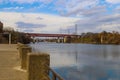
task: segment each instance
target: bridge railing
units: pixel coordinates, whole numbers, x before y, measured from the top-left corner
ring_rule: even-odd
[[[65,80],[51,68],[48,66],[49,68],[49,74],[50,80]]]

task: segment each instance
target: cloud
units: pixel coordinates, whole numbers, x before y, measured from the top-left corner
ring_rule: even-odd
[[[80,33],[89,31],[93,32],[95,31],[108,30],[108,31],[113,29],[115,30],[119,30],[120,14],[119,16],[120,10],[120,8],[118,4],[120,3],[120,0],[9,0],[11,3],[16,3],[22,5],[22,4],[26,4],[31,6],[33,7],[25,8],[25,6],[21,7],[11,7],[5,8],[7,12],[8,11],[14,11],[19,10],[27,12],[31,12],[29,13],[7,13],[0,13],[0,21],[1,19],[4,23],[5,21],[5,25],[15,26],[15,28],[19,28],[17,27],[19,24],[19,27],[22,26],[22,28],[31,28],[34,26],[36,28],[32,31],[41,32],[54,32],[52,33],[60,32],[60,28],[62,28],[63,32],[67,32],[67,29],[70,29],[73,34],[76,23],[78,26],[78,32]],[[53,12],[61,14],[63,16],[59,16],[51,15],[49,14],[55,13]],[[36,29],[39,24],[40,27],[42,23],[42,27],[44,25],[46,26],[41,28],[43,29]],[[48,14],[40,13],[43,11],[50,13]],[[39,5],[35,6],[37,5],[33,5],[37,3]],[[7,0],[6,0],[3,2],[8,1],[8,0]],[[37,15],[35,12],[37,12],[38,11]],[[4,1],[0,0],[2,2]],[[23,31],[25,31],[24,29]],[[23,9],[25,10],[22,10]]]
[[[120,14],[107,14],[90,17],[91,16],[87,17],[84,17],[80,19],[81,18],[73,18],[69,17],[57,16],[47,14],[43,14],[39,13],[40,14],[32,13],[23,13],[7,12],[0,12],[0,20],[4,23],[4,27],[6,26],[10,26],[14,28],[16,30],[18,29],[20,31],[30,32],[31,30],[31,32],[44,33],[68,33],[68,31],[69,30],[70,30],[69,32],[71,33],[75,33],[75,24],[77,24],[78,28],[78,34],[82,33],[83,32],[100,32],[104,30],[109,31],[115,30],[120,32],[120,23],[119,25],[120,19]],[[100,12],[98,11],[97,13],[96,9],[94,13],[94,9],[90,9],[92,10],[91,11],[93,10],[93,13],[91,13],[95,15]]]
[[[59,0],[58,1],[56,5],[58,5],[58,11],[63,14],[73,15],[71,14],[76,15],[77,13],[81,13],[81,9],[82,10],[94,7],[99,3],[99,0],[72,0],[70,1],[64,0],[64,2],[62,2]],[[62,6],[62,7],[61,8],[61,6]]]
[[[29,30],[27,29],[26,29],[21,32],[31,33],[29,32],[34,32],[34,30],[30,29]]]
[[[17,7],[12,7],[2,8],[5,10],[19,10],[25,8],[23,7],[15,6]]]
[[[0,0],[0,3],[3,3],[3,0]]]
[[[108,23],[110,24],[105,24],[99,27],[96,27],[100,30],[103,31],[107,30],[105,31],[111,31],[109,32],[116,31],[120,32],[120,23],[112,24],[114,23]]]
[[[119,25],[120,19],[120,14],[111,14],[107,15],[102,16],[104,15],[102,15],[98,16],[85,19],[80,20],[75,23],[78,25],[78,29],[79,33],[84,32],[100,32],[105,30],[108,31],[113,31],[114,30],[120,32],[120,23]]]
[[[41,33],[42,32],[55,33],[59,33],[60,28],[67,29],[68,26],[72,25],[78,20],[80,19],[76,18],[67,17],[52,15],[48,14],[36,13],[25,13],[9,12],[0,12],[0,20],[4,23],[4,27],[5,27],[9,26],[14,28],[15,30],[22,31],[31,30],[32,28],[33,32]]]
[[[42,20],[44,19],[40,17],[38,17],[35,19]]]
[[[37,0],[46,4],[50,3],[54,0]]]
[[[109,3],[115,4],[119,4],[120,2],[120,0],[105,0]]]
[[[51,0],[8,0],[11,2],[16,2],[21,4],[25,3],[29,3],[32,4],[36,2],[41,2],[45,4],[47,4],[53,1]]]
[[[17,25],[17,28],[24,28],[22,29],[27,28],[42,28],[47,26],[43,24],[39,24],[27,23],[19,21],[19,22],[14,23]]]
[[[88,9],[80,9],[73,12],[68,13],[65,15],[69,16],[74,15],[79,17],[80,16],[89,17],[97,16],[102,15],[104,15],[107,11],[105,6],[95,6],[97,7],[93,7]],[[78,16],[78,15],[79,15],[79,16]]]
[[[90,17],[95,16],[104,15],[107,11],[105,6],[99,6],[95,7],[85,10],[82,11],[81,14],[82,15],[86,17]]]
[[[120,3],[120,0],[103,0],[105,1],[97,0],[73,0],[69,1],[65,0],[61,1],[62,0],[58,0],[56,4],[57,5],[58,5],[57,9],[55,10],[58,10],[62,15],[67,16],[79,17],[81,19],[75,23],[78,25],[78,31],[79,33],[86,32],[99,32],[103,30],[110,31],[113,29],[113,30],[120,31],[119,29],[120,29],[119,23],[120,21],[120,17],[119,13],[120,7],[119,9],[118,5],[114,5]],[[74,25],[70,27],[69,28],[69,29],[74,31],[75,25]],[[103,29],[103,24],[106,27],[104,28]],[[114,11],[115,9],[116,7],[116,11]],[[108,4],[111,3],[113,4]],[[113,11],[115,12],[110,12]],[[112,26],[111,24],[112,22]],[[109,26],[111,27],[108,27]]]
[[[98,22],[109,23],[119,23],[120,19],[120,14],[113,14],[115,15],[111,15],[105,16],[97,21],[100,21]]]

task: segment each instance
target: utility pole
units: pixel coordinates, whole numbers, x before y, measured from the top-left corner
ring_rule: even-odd
[[[11,33],[9,33],[9,44],[11,44]]]
[[[77,29],[77,24],[75,24],[75,35],[77,35],[77,31],[78,27]]]

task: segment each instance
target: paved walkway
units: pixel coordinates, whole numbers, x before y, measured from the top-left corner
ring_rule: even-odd
[[[20,62],[18,53],[16,47],[17,49],[17,45],[13,44],[12,45],[6,44],[0,44],[0,80],[26,80],[26,75],[27,77],[26,73],[27,72],[25,72],[18,70],[19,68],[18,67],[20,66]]]

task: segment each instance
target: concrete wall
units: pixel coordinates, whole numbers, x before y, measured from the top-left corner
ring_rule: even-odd
[[[26,47],[26,45],[19,43],[18,42],[17,47],[18,51],[20,59],[21,59],[22,49],[21,51],[22,47]]]
[[[33,53],[29,53],[28,56],[27,60],[28,58],[27,62],[28,60],[28,65],[27,63],[28,67],[27,65],[28,76],[28,80],[50,80],[48,76],[49,67],[48,69],[48,67],[50,63],[50,56],[48,54],[44,54],[38,53],[37,54]]]
[[[20,59],[21,63],[21,69],[25,69],[26,71],[27,67],[27,56],[30,51],[31,53],[31,48],[29,47],[21,47],[21,61]]]
[[[32,49],[26,45],[19,43],[18,44],[18,50],[20,61],[21,69],[22,69],[26,70],[27,68],[27,57],[28,53],[32,51]]]
[[[49,76],[49,72],[50,60],[50,55],[48,54],[42,53],[44,54],[38,53],[31,53],[31,50],[33,50],[29,47],[23,44],[20,44],[19,42],[18,46],[18,50],[20,58],[21,63],[20,66],[21,64],[21,69],[23,69],[27,71],[27,80],[50,80]]]

